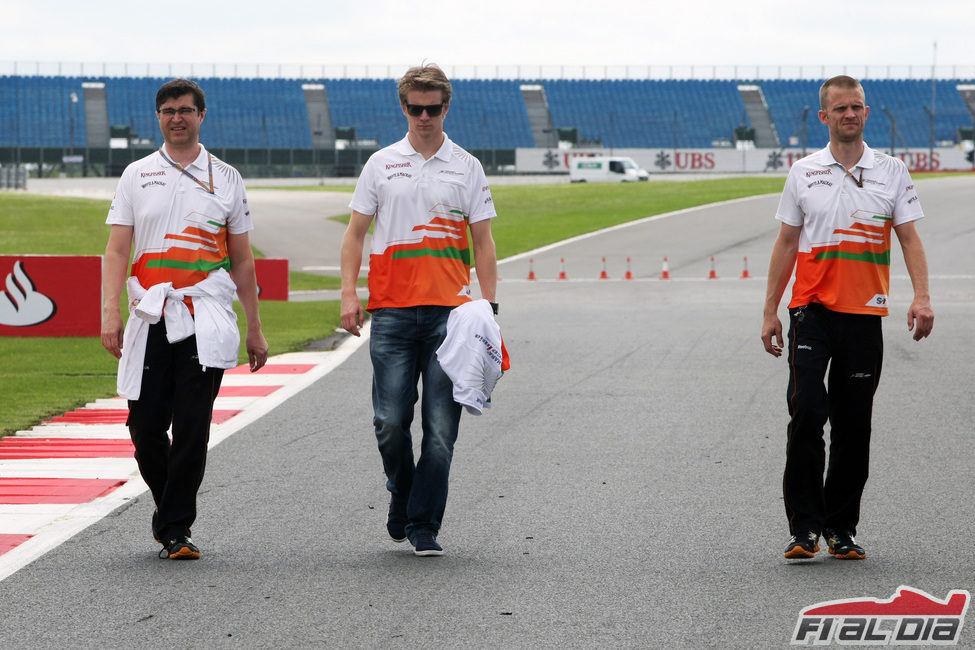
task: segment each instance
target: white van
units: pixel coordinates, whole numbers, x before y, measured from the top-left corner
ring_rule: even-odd
[[[648,179],[647,171],[640,169],[630,157],[577,156],[569,159],[570,182],[634,182]]]

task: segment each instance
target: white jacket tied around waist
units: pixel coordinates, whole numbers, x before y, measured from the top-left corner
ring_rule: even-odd
[[[437,358],[444,371],[454,384],[453,395],[455,401],[464,406],[469,413],[481,416],[483,409],[491,407],[490,396],[497,382],[502,375],[502,339],[500,329],[493,316],[492,308],[487,300],[481,299],[466,303],[452,310],[448,318],[445,339],[437,351]]]
[[[221,268],[210,273],[207,278],[192,286],[174,290],[170,282],[157,284],[146,290],[134,276],[127,279],[130,315],[124,332],[122,354],[119,364],[117,386],[119,396],[132,400],[139,400],[149,326],[164,318],[169,342],[175,343],[196,334],[198,358],[201,366],[226,369],[237,367],[240,338],[236,314],[232,308],[236,286],[228,272]],[[192,297],[194,314],[190,314],[189,308],[183,301],[184,297]]]

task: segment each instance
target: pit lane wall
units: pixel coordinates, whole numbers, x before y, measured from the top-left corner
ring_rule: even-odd
[[[732,148],[682,149],[633,149],[585,148],[562,149],[518,148],[515,153],[515,172],[519,174],[552,173],[569,173],[568,160],[575,156],[628,156],[651,174],[672,173],[715,173],[726,174],[749,173],[786,173],[793,163],[803,157],[803,150],[796,148],[774,149],[736,149]],[[969,150],[961,146],[930,149],[912,148],[895,150],[894,155],[904,160],[911,171],[973,171],[973,164],[965,158]],[[874,147],[888,154],[890,149]],[[817,151],[811,148],[806,150],[806,155]]]

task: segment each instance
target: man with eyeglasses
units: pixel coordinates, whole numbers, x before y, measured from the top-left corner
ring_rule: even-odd
[[[156,508],[151,521],[153,537],[164,546],[158,556],[171,559],[198,559],[201,553],[189,535],[197,514],[196,501],[204,473],[212,410],[225,369],[236,367],[240,343],[233,303],[235,290],[241,302],[247,322],[246,348],[252,373],[263,367],[269,350],[261,328],[254,261],[247,234],[253,227],[242,179],[237,170],[210,154],[199,141],[199,132],[206,114],[205,95],[196,83],[181,78],[165,83],[156,94],[156,111],[164,143],[159,150],[129,165],[122,174],[106,223],[112,226],[104,260],[102,345],[119,360],[118,394],[128,399],[129,413],[127,423],[141,474],[151,492]],[[124,284],[129,298],[129,319],[123,329],[119,300]],[[131,275],[126,271],[132,254]]]
[[[787,448],[783,487],[785,507],[791,535],[783,556],[789,559],[814,558],[821,533],[832,556],[841,559],[865,559],[866,550],[853,539],[859,521],[861,496],[867,479],[873,398],[881,375],[883,349],[881,318],[887,314],[892,229],[898,237],[915,294],[907,313],[907,324],[916,342],[930,335],[935,320],[930,301],[926,255],[914,222],[924,216],[910,174],[902,161],[867,147],[862,134],[870,111],[861,84],[845,74],[827,80],[820,89],[820,120],[829,129],[829,146],[798,161],[789,172],[776,216],[782,224],[771,255],[761,337],[766,351],[778,358],[783,352],[782,327],[777,315],[779,302],[795,268],[790,314]],[[823,425],[830,423],[829,463],[827,468]]]
[[[490,191],[480,162],[449,139],[442,128],[450,107],[451,85],[442,70],[433,64],[410,68],[398,83],[399,102],[409,127],[406,137],[372,155],[362,170],[350,206],[353,212],[341,248],[342,286],[342,326],[358,337],[365,313],[356,291],[366,232],[374,221],[368,273],[369,297],[366,310],[372,313],[370,348],[373,370],[373,399],[375,431],[390,494],[386,531],[396,543],[409,539],[417,556],[442,556],[443,550],[437,539],[446,506],[449,473],[462,408],[453,398],[453,385],[439,363],[435,352],[445,338],[447,318],[453,308],[471,301],[469,230],[480,293],[497,310],[495,299],[497,268],[491,221],[496,215]],[[411,431],[420,377],[422,381],[422,439],[419,458],[414,462]]]

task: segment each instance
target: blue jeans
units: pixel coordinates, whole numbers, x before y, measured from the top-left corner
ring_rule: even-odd
[[[374,370],[373,387],[374,425],[387,481],[386,485],[395,500],[406,501],[407,535],[412,541],[421,532],[438,533],[446,506],[449,472],[462,408],[453,398],[453,385],[436,359],[436,351],[445,338],[447,321],[452,307],[418,306],[405,308],[384,308],[373,310],[369,350]],[[421,404],[422,436],[419,461],[414,462],[413,442],[410,429],[418,396],[418,382],[421,378],[423,387]]]

